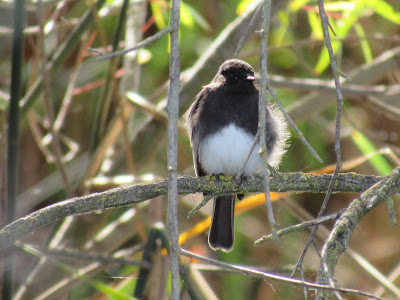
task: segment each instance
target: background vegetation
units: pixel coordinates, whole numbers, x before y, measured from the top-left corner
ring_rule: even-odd
[[[167,177],[166,97],[169,74],[169,36],[165,35],[147,46],[120,57],[99,61],[96,54],[88,51],[89,47],[106,52],[130,47],[168,27],[170,2],[162,0],[116,1],[73,1],[27,2],[20,128],[17,218],[56,202],[118,186],[150,182]],[[94,214],[71,217],[45,227],[21,240],[18,248],[14,278],[16,299],[83,299],[115,299],[133,297],[144,247],[149,237],[162,233],[166,218],[166,197],[161,196],[131,207],[108,210]],[[339,67],[345,73],[343,92],[345,98],[341,136],[343,169],[364,174],[387,175],[400,163],[400,3],[395,0],[354,0],[350,1],[325,1],[325,7],[336,36],[331,38]],[[334,148],[336,98],[328,56],[324,46],[322,30],[316,1],[273,1],[268,56],[270,80],[280,99],[307,139],[324,161],[319,163],[293,133],[290,147],[280,168],[282,172],[297,171],[323,173],[333,172],[336,159]],[[180,40],[182,74],[180,112],[184,113],[201,87],[210,81],[223,61],[232,57],[250,18],[242,20],[255,1],[246,0],[196,1],[189,0],[182,2]],[[200,194],[181,196],[179,204],[179,229],[185,238],[182,248],[230,263],[255,267],[290,277],[309,235],[307,231],[292,234],[258,247],[252,246],[255,240],[270,232],[261,196],[254,196],[242,202],[236,220],[236,245],[230,254],[211,251],[207,244],[207,219],[211,211],[211,203],[187,220],[187,214],[201,199]],[[370,213],[356,228],[347,251],[340,261],[335,273],[339,286],[357,289],[390,299],[400,298],[400,264],[399,229],[392,226],[386,205],[381,205]],[[304,299],[302,287],[228,272],[197,261],[181,258],[186,269],[182,297],[187,300],[195,294],[201,299]],[[2,226],[6,225],[6,145],[12,49],[12,2],[0,1],[0,143]],[[284,194],[274,194],[274,211],[281,228],[316,217],[325,194]],[[149,299],[162,299],[169,294],[168,257],[154,250],[150,287],[147,292]],[[304,260],[304,279],[314,282],[319,266],[318,253],[334,222],[321,229]],[[184,128],[180,126],[178,161],[179,175],[194,175],[191,150]],[[238,56],[259,70],[260,37],[252,32]],[[357,197],[357,193],[342,193],[331,196],[327,213],[337,212]],[[397,200],[394,211],[399,211]]]

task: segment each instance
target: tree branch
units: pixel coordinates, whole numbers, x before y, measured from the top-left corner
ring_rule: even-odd
[[[0,230],[0,249],[11,246],[14,242],[48,224],[68,216],[98,212],[107,209],[132,205],[162,195],[166,195],[168,191],[168,179],[157,182],[113,189],[100,193],[95,193],[81,197],[72,198],[49,206],[34,212],[29,215],[19,219]],[[204,192],[212,196],[233,193],[254,193],[263,192],[263,181],[262,177],[244,180],[236,179],[229,176],[213,175],[199,178],[185,176],[178,178],[178,194],[186,194]],[[303,192],[324,193],[328,188],[332,176],[327,174],[323,175],[314,175],[303,173],[277,173],[270,181],[270,190],[274,192]],[[363,192],[382,179],[381,177],[351,173],[339,174],[333,189],[334,192]]]
[[[350,238],[356,226],[362,219],[365,215],[378,205],[385,201],[390,196],[400,192],[400,167],[398,167],[388,176],[383,178],[375,185],[371,187],[354,200],[336,223],[321,253],[321,263],[317,279],[317,283],[322,284],[326,284],[329,278],[333,278],[335,268],[338,262],[340,256],[344,253],[348,246]],[[315,299],[329,299],[333,296],[331,293],[318,291]]]

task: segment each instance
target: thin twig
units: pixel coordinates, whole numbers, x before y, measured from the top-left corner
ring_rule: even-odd
[[[98,54],[99,56],[97,59],[100,61],[106,60],[113,57],[121,56],[128,53],[147,46],[154,42],[162,37],[167,34],[172,33],[173,29],[172,23],[169,27],[163,29],[157,33],[152,36],[147,38],[133,47],[126,49],[109,53],[106,53],[100,50],[92,48],[88,48],[88,51],[91,52]]]
[[[339,77],[337,74],[337,67],[335,58],[330,41],[329,31],[327,23],[328,23],[328,19],[323,6],[323,1],[318,0],[321,22],[323,27],[324,37],[325,44],[329,54],[335,84],[336,88],[337,100],[336,123],[335,140],[335,148],[337,164],[331,181],[330,186],[327,192],[317,217],[321,217],[325,211],[329,200],[332,193],[333,186],[336,179],[341,168],[342,162],[340,144],[340,132],[341,114],[343,102],[343,97],[341,92],[340,85]],[[304,258],[307,252],[309,247],[314,239],[318,229],[318,225],[313,228],[313,229],[306,244],[302,253],[297,263],[296,268],[293,270],[292,277],[297,270],[302,268]]]
[[[277,233],[278,237],[280,237],[287,234],[300,231],[305,229],[305,228],[309,227],[339,218],[341,216],[345,209],[343,209],[339,211],[313,220],[307,221],[302,222],[302,223],[290,226],[278,231]],[[259,246],[273,239],[273,235],[267,235],[255,241],[254,245]]]
[[[274,98],[275,102],[278,106],[284,115],[286,119],[292,127],[296,132],[301,141],[306,147],[313,156],[315,158],[320,162],[322,163],[323,161],[322,159],[308,142],[305,138],[303,134],[297,126],[293,120],[284,108],[282,104],[276,94],[274,90],[268,85],[267,84],[267,88],[272,97]]]
[[[53,142],[54,157],[54,161],[63,181],[64,188],[68,196],[69,197],[73,197],[73,191],[70,185],[69,180],[66,174],[64,166],[62,160],[62,155],[61,144],[60,139],[58,133],[54,128],[55,118],[55,113],[54,109],[53,102],[50,95],[50,79],[48,71],[46,67],[47,65],[47,57],[45,49],[44,22],[44,11],[43,4],[41,0],[39,0],[38,3],[39,22],[39,26],[41,29],[39,33],[40,49],[41,72],[43,79],[42,83],[43,85],[42,89],[43,91],[43,99],[45,106],[46,110],[46,114],[49,124],[48,129]]]
[[[238,180],[244,172],[246,166],[256,146],[259,142],[259,139],[260,133],[258,130],[256,135],[257,136],[255,136],[251,147],[244,162],[241,167],[236,177]]]
[[[260,18],[260,15],[262,10],[263,4],[261,4],[256,10],[248,25],[245,31],[241,36],[237,44],[235,52],[233,56],[233,57],[237,57],[241,49],[242,48],[247,37],[255,26],[256,20],[257,22]]]
[[[87,41],[80,47],[76,60],[75,67],[72,72],[67,88],[58,113],[56,118],[54,122],[54,131],[59,132],[63,124],[69,110],[71,106],[72,102],[73,91],[74,91],[78,77],[82,64],[84,57],[84,53],[89,44],[93,42],[95,35],[93,35],[88,39],[83,39]]]
[[[265,201],[267,214],[270,226],[271,226],[271,232],[274,237],[274,240],[277,241],[278,237],[276,232],[278,225],[275,220],[270,195],[270,189],[269,178],[270,174],[268,166],[268,151],[266,143],[267,105],[267,97],[265,91],[266,89],[268,72],[267,67],[267,50],[269,34],[269,27],[271,4],[271,0],[265,0],[262,5],[262,10],[263,20],[262,27],[259,33],[261,38],[260,59],[261,80],[260,84],[259,101],[259,112],[258,133],[260,141],[260,147],[259,152],[262,158],[262,173],[264,184]]]
[[[335,148],[337,164],[335,169],[329,189],[325,197],[320,210],[318,214],[318,218],[322,216],[326,209],[329,200],[332,193],[334,183],[341,169],[342,164],[341,149],[340,137],[341,117],[343,102],[343,96],[342,94],[336,61],[331,44],[328,26],[329,21],[324,8],[323,0],[318,0],[319,13],[323,29],[325,45],[327,49],[329,54],[331,67],[334,78],[336,89],[337,98],[336,117],[335,144]],[[327,274],[327,280],[330,286],[334,287],[336,285],[333,276]],[[314,227],[312,232],[309,238],[308,242],[313,240],[318,229],[318,225]],[[324,265],[324,269],[328,269],[325,263],[322,259],[320,264]],[[337,298],[341,298],[336,292],[335,295]]]
[[[276,275],[267,273],[262,271],[241,266],[230,264],[212,259],[181,249],[180,253],[185,256],[206,262],[207,263],[229,270],[241,273],[247,275],[254,276],[262,278],[266,280],[274,280],[282,282],[288,283],[305,287],[309,289],[313,289],[335,291],[347,294],[355,294],[359,295],[373,299],[377,299],[384,300],[383,298],[376,296],[372,294],[363,292],[358,290],[342,288],[333,288],[329,286],[325,285],[317,284],[305,281]]]
[[[308,78],[288,77],[277,75],[273,75],[269,74],[269,81],[271,86],[282,87],[301,90],[310,91],[318,91],[326,93],[336,93],[336,88],[334,84],[331,80],[327,80]],[[390,96],[400,94],[400,84],[386,85],[366,85],[356,84],[345,82],[342,87],[342,92],[347,96],[361,96],[365,95],[372,96]],[[255,75],[256,79],[260,77],[258,76],[257,72]]]
[[[60,47],[56,51],[53,56],[53,60],[48,63],[46,67],[49,72],[53,72],[59,68],[64,61],[68,58],[70,54],[75,48],[77,44],[81,42],[81,36],[91,24],[93,20],[93,16],[92,9],[89,8],[80,19],[79,23],[64,41]],[[42,83],[43,77],[39,76],[34,83],[29,89],[22,99],[20,105],[22,114],[25,114],[37,99],[39,99],[38,95],[39,95]],[[105,0],[97,0],[96,4],[95,4],[98,10],[105,2]]]
[[[45,249],[41,249],[41,252],[46,255],[67,257],[87,261],[97,261],[103,263],[108,263],[124,265],[140,266],[142,268],[151,268],[152,265],[146,261],[140,260],[140,261],[128,258],[120,257],[116,255],[106,255],[97,253],[93,253],[76,250],[70,249],[56,249],[49,248]]]

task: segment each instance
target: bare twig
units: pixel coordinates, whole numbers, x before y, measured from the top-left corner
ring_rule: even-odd
[[[343,102],[343,98],[341,90],[337,66],[336,61],[331,44],[328,26],[328,18],[325,11],[322,0],[318,0],[319,12],[323,29],[325,45],[329,54],[332,71],[336,88],[337,99],[336,120],[335,143],[335,148],[337,164],[330,185],[320,209],[317,218],[319,218],[323,215],[325,211],[333,190],[334,182],[338,175],[342,165],[341,149],[340,138],[341,116]],[[303,261],[306,253],[309,247],[315,238],[316,232],[319,229],[317,224],[313,229],[310,235],[302,254],[299,259],[297,265],[292,274],[293,275],[298,268],[302,268]],[[329,284],[334,287],[334,282],[332,278],[329,278]]]
[[[352,84],[366,84],[374,82],[384,77],[389,73],[399,69],[400,67],[400,46],[398,46],[382,53],[382,54],[378,56],[370,63],[365,63],[348,73],[352,80]],[[288,112],[296,123],[310,118],[311,115],[316,115],[333,104],[333,97],[328,97],[321,102],[321,92],[311,92],[287,107]],[[343,84],[347,80],[342,80]]]
[[[322,216],[325,211],[332,192],[333,186],[337,176],[340,171],[342,166],[341,145],[340,139],[341,119],[342,110],[343,102],[343,97],[341,89],[340,76],[338,67],[336,61],[335,55],[334,55],[330,39],[329,31],[328,27],[329,21],[324,7],[323,0],[318,0],[319,13],[323,29],[324,39],[325,45],[329,54],[332,71],[336,88],[337,99],[336,114],[335,144],[335,148],[337,164],[334,172],[330,186],[322,204],[321,208],[318,214],[318,217]],[[333,287],[336,286],[333,276],[327,276],[329,285]],[[318,229],[318,225],[313,228],[313,231],[310,236],[309,240],[313,240]],[[321,258],[321,266],[326,264]],[[336,293],[334,293],[338,299],[340,296]],[[324,269],[327,267],[324,265]]]
[[[235,52],[233,56],[236,57],[237,57],[240,51],[243,46],[246,39],[250,33],[254,28],[257,22],[258,21],[259,21],[262,14],[264,4],[262,3],[255,11],[253,16],[248,24],[248,25],[245,31],[241,36],[237,44]]]
[[[63,62],[67,59],[70,53],[74,50],[76,45],[81,41],[81,36],[85,31],[92,21],[93,17],[92,9],[89,8],[81,18],[79,23],[54,54],[52,61],[47,64],[46,68],[48,72],[53,72],[58,69]],[[34,102],[38,97],[42,83],[43,77],[39,76],[29,90],[24,96],[20,104],[22,114],[26,113]],[[98,0],[96,4],[95,4],[98,10],[105,2],[105,0]]]
[[[60,174],[63,181],[64,188],[68,196],[69,197],[73,197],[73,192],[72,190],[62,162],[62,153],[60,139],[58,133],[54,128],[55,120],[55,115],[53,103],[52,99],[50,99],[50,80],[48,71],[46,67],[47,63],[47,56],[45,50],[44,23],[44,15],[43,4],[41,0],[39,0],[38,3],[39,21],[39,25],[41,29],[39,33],[40,48],[41,60],[41,72],[43,79],[42,84],[43,82],[43,98],[45,105],[46,109],[46,113],[49,124],[48,126],[51,138],[53,141],[54,157],[54,161]]]
[[[269,34],[269,28],[271,4],[271,0],[265,0],[262,5],[262,12],[263,20],[262,27],[259,33],[261,38],[260,57],[261,82],[259,96],[259,111],[258,134],[260,141],[260,147],[259,152],[262,158],[262,173],[264,184],[265,201],[268,220],[271,227],[271,231],[275,241],[279,238],[276,232],[278,225],[275,220],[270,197],[270,189],[269,178],[270,174],[268,166],[268,151],[266,143],[266,133],[267,96],[265,92],[267,83],[267,77],[268,73],[267,66],[267,50]]]
[[[331,80],[323,80],[319,79],[307,78],[288,77],[277,75],[273,75],[269,74],[269,79],[271,86],[293,88],[291,89],[305,90],[325,92],[334,93],[336,94],[336,88],[334,84]],[[344,95],[349,96],[361,96],[366,95],[373,96],[388,96],[400,94],[400,84],[388,85],[365,85],[349,83],[345,82],[342,87],[342,91]],[[256,78],[259,77],[256,73]]]
[[[363,292],[358,290],[341,288],[333,288],[326,285],[312,283],[307,281],[290,278],[285,277],[267,273],[258,270],[236,265],[226,263],[212,259],[190,252],[186,250],[182,249],[181,254],[188,257],[200,260],[219,267],[246,275],[254,276],[262,278],[266,280],[274,280],[278,281],[292,284],[302,286],[309,289],[315,289],[320,290],[335,291],[340,292],[346,294],[355,294],[359,295],[373,299],[383,299],[372,294]]]
[[[323,162],[322,158],[321,158],[308,142],[305,138],[303,134],[297,126],[293,120],[284,108],[282,104],[273,89],[268,85],[267,84],[267,88],[272,97],[274,98],[275,102],[278,106],[284,115],[286,119],[292,127],[296,132],[301,141],[306,147],[313,156],[315,158],[320,162]]]
[[[102,51],[93,48],[89,48],[88,50],[99,55],[98,60],[101,61],[106,60],[113,57],[121,56],[128,53],[145,47],[149,45],[162,37],[167,34],[172,33],[173,29],[172,23],[169,27],[163,29],[157,33],[152,36],[147,38],[133,47],[126,49],[109,53],[106,53]]]
[[[278,237],[280,237],[289,233],[297,232],[305,229],[305,228],[314,226],[318,224],[322,224],[322,223],[336,219],[340,217],[344,211],[344,209],[343,209],[338,212],[327,215],[313,220],[307,221],[302,222],[302,223],[287,227],[277,232]],[[273,239],[273,235],[267,235],[255,241],[254,245],[257,246],[261,246],[262,244],[267,242]]]

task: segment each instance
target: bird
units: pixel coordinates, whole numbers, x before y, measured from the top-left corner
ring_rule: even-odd
[[[222,63],[212,81],[203,87],[184,116],[191,144],[195,172],[198,177],[207,175],[220,174],[235,176],[253,176],[262,171],[262,159],[259,153],[259,141],[250,153],[258,131],[259,90],[254,84],[255,77],[253,67],[246,62],[238,59],[229,59]],[[214,250],[231,251],[234,245],[234,216],[235,194],[217,196],[214,201],[212,221],[208,237],[209,247]],[[287,123],[281,112],[274,105],[267,105],[266,126],[266,144],[268,165],[277,168],[286,149],[289,136]],[[238,194],[239,201],[243,198],[244,194]],[[239,174],[243,170],[243,174]]]

